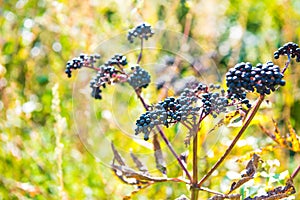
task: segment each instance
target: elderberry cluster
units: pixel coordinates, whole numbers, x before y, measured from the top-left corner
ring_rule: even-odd
[[[100,59],[100,55],[96,54],[92,55],[89,55],[81,53],[79,57],[76,57],[71,60],[68,61],[66,65],[66,69],[65,72],[69,78],[72,76],[72,70],[80,69],[80,68],[84,66],[88,67],[92,67],[97,60],[98,59]]]
[[[293,58],[297,57],[296,58],[296,62],[300,62],[300,49],[298,45],[298,44],[291,42],[285,44],[276,51],[274,53],[274,58],[277,59],[281,56],[279,55],[289,55]]]
[[[226,73],[226,83],[228,87],[228,96],[232,99],[236,98],[240,100],[246,99],[246,92],[253,92],[255,91],[262,95],[269,94],[276,89],[276,86],[281,86],[285,85],[285,81],[282,79],[283,75],[280,71],[279,67],[271,62],[267,62],[266,64],[258,64],[254,68],[250,63],[246,63],[242,62],[237,64]]]
[[[227,107],[229,102],[227,98],[221,94],[217,92],[211,93],[213,92],[207,92],[209,93],[202,94],[202,100],[204,111],[207,114],[212,114],[213,117],[216,118],[218,114],[219,114],[226,111],[226,107]]]
[[[151,80],[151,77],[149,73],[138,65],[134,66],[136,67],[131,67],[131,69],[133,72],[129,77],[127,81],[134,89],[145,88],[148,86]]]
[[[126,56],[125,56],[121,54],[115,54],[114,56],[105,63],[105,65],[121,65],[123,66],[127,65],[127,60]]]
[[[154,31],[152,29],[151,25],[150,25],[146,23],[143,23],[137,26],[133,29],[128,32],[127,38],[131,44],[132,42],[133,44],[134,38],[146,39],[146,40],[154,34]]]
[[[198,114],[200,107],[194,106],[193,105],[199,99],[193,95],[189,90],[185,90],[177,100],[173,97],[169,97],[155,105],[153,111],[148,111],[140,116],[140,118],[136,121],[136,125],[135,134],[144,133],[144,139],[147,140],[149,139],[149,135],[154,126],[159,125],[163,125],[167,127],[171,124],[174,124],[181,121],[185,121],[191,118],[195,118]]]
[[[100,69],[97,74],[96,77],[93,78],[90,83],[90,88],[91,86],[92,90],[91,96],[96,99],[102,99],[101,92],[102,92],[101,87],[105,88],[106,86],[106,84],[111,84],[111,83],[116,76],[118,72],[113,66],[109,66],[105,65],[103,66],[101,66]]]

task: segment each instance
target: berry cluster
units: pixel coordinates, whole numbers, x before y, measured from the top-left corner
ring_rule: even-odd
[[[148,86],[151,80],[151,77],[149,73],[138,65],[134,66],[136,67],[131,67],[131,69],[133,72],[129,77],[127,81],[134,89],[145,88]]]
[[[127,60],[126,56],[125,56],[121,54],[115,54],[114,56],[105,63],[105,65],[119,65],[117,66],[121,65],[123,66],[127,65]]]
[[[226,111],[226,107],[227,107],[229,102],[227,98],[224,95],[224,93],[221,94],[217,92],[211,93],[213,92],[207,92],[209,93],[202,94],[202,99],[203,107],[205,114],[212,114],[213,117],[216,118],[218,114],[219,114]]]
[[[146,40],[154,34],[154,32],[151,26],[152,25],[150,25],[146,23],[143,23],[137,26],[133,29],[128,32],[127,38],[131,44],[132,42],[133,44],[134,38],[146,39]]]
[[[98,60],[96,59],[100,59],[100,55],[96,54],[92,55],[89,55],[81,53],[79,57],[76,57],[71,60],[68,61],[66,65],[66,69],[65,72],[69,78],[70,78],[72,74],[72,70],[80,69],[82,67],[93,67],[94,63]]]
[[[91,86],[92,90],[91,96],[96,99],[102,99],[101,92],[102,92],[101,87],[105,88],[106,87],[106,83],[111,84],[114,80],[114,78],[116,78],[119,71],[117,70],[112,66],[109,66],[105,65],[101,67],[97,74],[95,78],[94,76],[94,80],[93,78],[90,83],[90,88]]]
[[[237,64],[226,73],[226,83],[228,87],[228,97],[233,99],[236,98],[242,100],[246,98],[246,92],[250,91],[251,93],[255,91],[262,95],[269,94],[276,89],[276,86],[281,85],[281,86],[285,85],[285,81],[282,79],[283,75],[280,71],[279,67],[271,62],[267,62],[266,64],[258,64],[254,68],[250,63],[246,63],[242,62]]]
[[[154,126],[159,125],[163,125],[167,127],[171,124],[173,124],[181,121],[185,121],[191,118],[195,118],[198,114],[200,107],[192,106],[197,102],[198,98],[194,96],[189,90],[185,90],[177,100],[173,97],[168,97],[163,101],[154,106],[154,111],[148,111],[140,116],[136,123],[137,128],[135,130],[135,134],[144,133],[144,139],[147,140],[149,139],[149,135]]]
[[[300,62],[300,49],[298,45],[298,44],[291,42],[285,44],[276,51],[274,53],[274,58],[277,59],[281,56],[279,55],[287,55],[292,57],[293,58],[297,57],[296,58],[296,62]]]

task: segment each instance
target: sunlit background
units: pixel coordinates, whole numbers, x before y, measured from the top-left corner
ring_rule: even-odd
[[[161,75],[159,68],[164,67],[168,57],[183,56],[184,63],[178,76],[184,78],[193,76],[206,83],[217,82],[224,86],[224,75],[229,68],[242,61],[248,61],[254,64],[271,60],[283,67],[285,59],[273,60],[273,52],[285,42],[292,41],[299,44],[300,28],[300,0],[257,1],[253,0],[232,1],[216,0],[204,1],[170,0],[132,1],[127,0],[113,1],[58,1],[28,0],[10,1],[2,0],[0,10],[0,137],[0,199],[119,199],[131,193],[136,188],[121,182],[109,168],[113,156],[110,147],[111,140],[124,157],[130,159],[129,152],[132,151],[141,157],[153,174],[160,175],[156,169],[151,143],[144,142],[141,136],[134,136],[135,119],[144,111],[127,84],[107,88],[103,93],[103,100],[98,101],[90,98],[89,82],[94,73],[86,69],[74,72],[70,80],[64,72],[66,61],[82,53],[100,53],[102,57],[99,63],[103,63],[115,53],[123,53],[128,57],[129,63],[136,63],[138,43],[130,44],[126,39],[127,30],[144,21],[152,25],[156,31],[156,35],[150,39],[148,45],[155,48],[145,50],[141,65],[151,72],[153,83],[143,93],[147,102],[154,103],[160,100],[160,93],[155,89]],[[260,152],[264,162],[261,168],[261,178],[252,183],[249,190],[242,188],[240,192],[251,194],[259,193],[260,188],[271,189],[284,183],[300,161],[299,153],[282,148],[264,134],[258,125],[274,130],[272,119],[277,122],[283,134],[287,133],[289,123],[296,131],[300,130],[300,95],[299,84],[300,66],[295,62],[286,74],[287,85],[268,97],[269,104],[264,103],[258,114],[229,157],[204,186],[223,192],[228,191],[233,180],[240,177],[240,173],[245,167],[245,163],[236,161],[246,159],[251,152]],[[199,167],[200,178],[218,160],[239,128],[230,128],[223,127],[203,138],[203,148],[200,154]],[[174,199],[183,194],[189,196],[189,188],[183,183],[158,183],[131,196],[135,199]],[[184,145],[185,129],[177,126],[165,131],[178,153],[188,150]],[[172,177],[181,175],[180,169],[167,148],[163,145],[164,154],[168,165],[168,176]],[[211,129],[216,121],[210,119],[202,130],[203,134]],[[191,39],[181,44],[182,35],[187,30]],[[300,179],[299,174],[295,181],[295,186],[298,190],[295,198],[299,197]],[[208,198],[211,194],[200,192],[200,199]],[[202,63],[198,68],[191,67],[198,61]],[[174,95],[177,89],[173,87],[169,95]],[[183,45],[187,45],[190,50],[186,51]]]

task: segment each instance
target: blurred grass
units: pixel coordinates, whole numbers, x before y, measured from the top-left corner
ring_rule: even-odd
[[[108,140],[114,140],[118,148],[126,153],[131,149],[137,153],[141,153],[150,168],[155,166],[151,150],[126,136],[120,130],[120,125],[129,136],[135,119],[143,110],[134,97],[130,97],[122,91],[130,91],[125,85],[104,92],[104,100],[99,103],[78,90],[87,87],[90,74],[86,71],[75,73],[73,78],[67,79],[64,73],[64,68],[66,61],[82,52],[93,53],[100,43],[114,36],[122,35],[130,28],[144,20],[158,28],[163,28],[178,32],[183,32],[187,13],[192,15],[191,37],[201,46],[204,55],[212,55],[220,73],[224,74],[228,68],[241,61],[264,62],[272,59],[272,52],[286,41],[300,42],[300,4],[298,0],[226,1],[217,0],[207,1],[101,1],[66,1],[20,0],[18,1],[2,1],[0,11],[0,94],[1,98],[0,105],[0,199],[56,199],[60,198],[77,199],[119,199],[132,191],[133,187],[121,183],[105,165],[94,158],[104,154],[106,163],[112,158],[110,150],[103,146],[108,142],[94,134],[99,132],[104,133]],[[265,126],[273,127],[271,117],[277,120],[282,129],[287,130],[285,124],[290,121],[296,131],[300,129],[299,106],[300,102],[299,81],[299,66],[288,69],[287,86],[268,97],[272,105],[261,110],[241,142],[215,177],[206,184],[213,189],[222,191],[230,186],[228,171],[240,172],[244,166],[233,162],[240,156],[273,142],[266,138],[255,124],[262,121]],[[188,188],[181,184],[162,183],[150,187],[134,196],[138,199],[173,199],[183,194],[188,195]],[[207,157],[203,154],[199,165],[201,174],[216,161],[226,147],[225,142],[234,137],[235,130],[224,128],[210,137],[220,137],[217,148],[213,148],[213,154]],[[269,160],[279,159],[281,165],[274,170],[278,173],[288,169],[290,174],[300,160],[300,155],[283,149],[278,148],[264,154],[262,159]],[[51,109],[53,95],[52,88],[58,83],[59,104],[56,113]],[[180,173],[178,167],[170,155],[165,155],[170,164],[168,174],[173,177]],[[179,134],[173,142],[178,152],[186,151],[183,144],[184,134]],[[108,52],[125,48],[129,45],[124,39],[119,45],[106,45]],[[156,63],[162,55],[149,53],[144,63]],[[156,103],[157,94],[144,94],[150,103]],[[61,144],[62,163],[58,163],[57,144]],[[92,137],[91,146],[84,147],[81,141]],[[167,132],[170,137],[175,134],[176,129],[171,129]],[[59,127],[62,135],[57,143],[57,131]],[[296,188],[300,188],[300,177],[295,180]],[[55,114],[63,120],[60,128]],[[90,111],[94,117],[83,115],[85,111]],[[104,53],[103,61],[111,56]],[[209,195],[201,193],[200,198],[205,198]],[[167,42],[161,46],[173,44],[163,38]],[[283,66],[284,60],[275,62]],[[61,180],[64,188],[60,190]],[[113,102],[120,107],[113,107]],[[210,129],[204,127],[203,132]],[[136,58],[131,53],[129,57]],[[149,66],[149,70],[156,71]],[[149,89],[155,91],[154,86]]]

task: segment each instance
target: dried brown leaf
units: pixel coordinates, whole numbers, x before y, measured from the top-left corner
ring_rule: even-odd
[[[112,169],[121,180],[126,180],[123,182],[130,184],[145,184],[152,181],[153,182],[164,182],[169,181],[178,182],[182,182],[183,180],[175,178],[156,177],[151,176],[142,172],[136,171],[129,167],[125,166],[120,166],[112,164]],[[129,178],[132,181],[128,182]]]
[[[113,151],[114,156],[114,160],[116,160],[120,165],[125,166],[126,166],[125,161],[125,160],[119,153],[116,149],[112,141],[111,146],[111,147]]]
[[[239,194],[233,194],[229,195],[216,195],[208,199],[209,200],[223,200],[227,199],[234,200],[240,200],[241,195]]]
[[[167,172],[166,164],[164,159],[160,144],[158,138],[157,134],[155,134],[153,138],[153,142],[154,152],[156,164],[157,169],[164,174],[168,173]]]
[[[245,183],[254,178],[252,177],[244,177],[242,178],[236,182],[233,182],[230,189],[229,193],[230,193],[241,186]]]
[[[138,159],[138,157],[131,152],[130,153],[131,157],[134,162],[136,166],[139,170],[140,171],[144,173],[147,173],[148,171],[147,167]]]
[[[254,153],[251,159],[247,164],[246,168],[246,172],[240,176],[242,176],[242,178],[236,182],[233,182],[231,186],[230,190],[228,194],[235,190],[241,186],[245,183],[252,179],[253,179],[254,176],[257,170],[258,164],[260,160],[260,157],[256,154]]]
[[[285,186],[284,187],[280,186],[275,188],[272,190],[268,191],[266,195],[256,196],[252,198],[250,197],[248,197],[244,200],[278,200],[296,193],[295,187],[294,186],[292,180],[288,180]]]
[[[256,155],[258,154],[253,154],[253,157],[252,158],[248,163],[246,167],[246,174],[242,174],[242,177],[253,177],[256,172],[258,165],[258,164],[260,160],[260,156]]]

